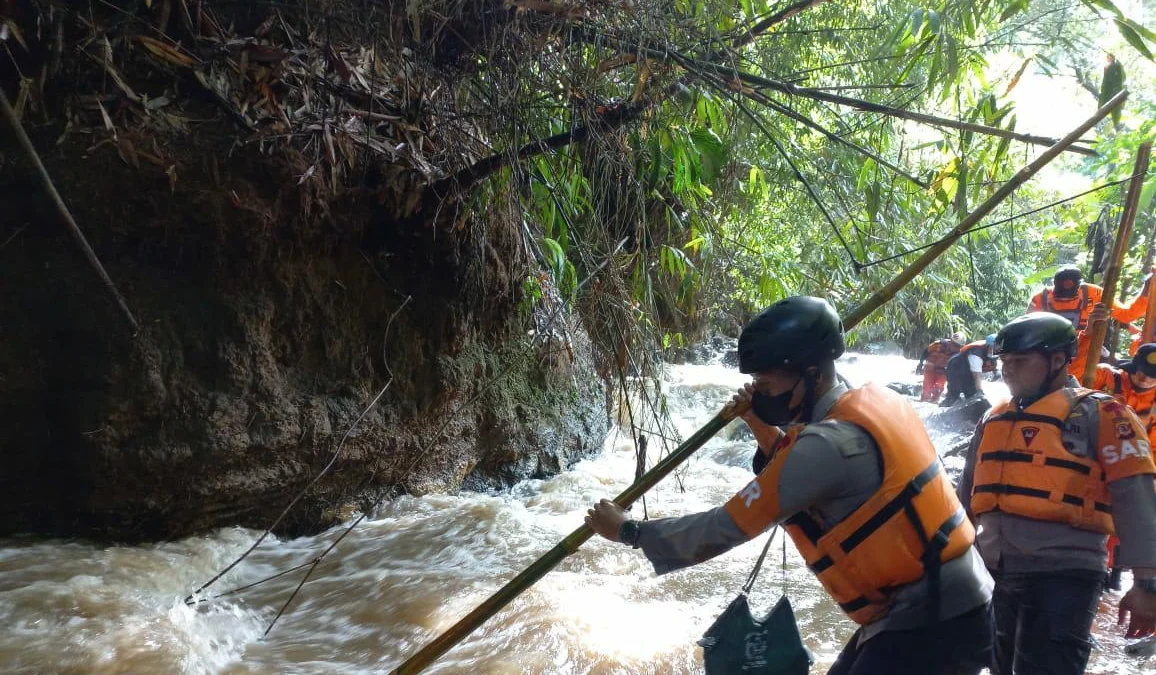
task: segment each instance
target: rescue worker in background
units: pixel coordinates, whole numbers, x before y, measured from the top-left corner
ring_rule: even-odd
[[[1083,282],[1081,269],[1074,265],[1064,265],[1054,273],[1052,288],[1047,287],[1032,297],[1027,312],[1048,312],[1062,316],[1071,322],[1075,330],[1083,330],[1087,326],[1088,316],[1095,305],[1101,302],[1103,291],[1101,286]],[[1127,306],[1115,301],[1111,317],[1122,323],[1126,324],[1143,317],[1147,308],[1147,278],[1145,285],[1135,299]]]
[[[1156,441],[1156,425],[1153,420],[1152,410],[1156,399],[1156,342],[1139,346],[1131,360],[1122,361],[1116,366],[1104,363],[1098,364],[1095,370],[1095,378],[1090,388],[1112,395],[1117,401],[1130,407],[1144,426],[1151,447]],[[1123,567],[1117,564],[1118,548],[1118,538],[1112,535],[1107,543],[1109,576],[1108,586],[1109,590],[1121,590]],[[1089,314],[1089,326],[1094,326],[1097,322],[1106,320],[1108,314],[1106,306],[1100,304]],[[1091,341],[1090,331],[1080,331],[1077,344],[1077,354],[1087,354]],[[1078,374],[1072,373],[1076,378],[1082,377],[1082,367]]]
[[[621,508],[605,498],[588,511],[587,524],[600,536],[640,548],[660,575],[708,560],[782,523],[821,584],[859,628],[828,673],[832,675],[957,675],[978,673],[990,657],[989,578],[972,544],[974,535],[919,417],[904,397],[876,384],[852,389],[836,374],[834,361],[845,351],[840,318],[824,299],[792,296],[771,306],[745,326],[738,343],[739,370],[754,377],[735,397],[735,403],[750,402],[750,410],[742,415],[758,443],[753,462],[757,477],[724,505],[702,513],[640,522],[628,519]]]
[[[1090,631],[1106,577],[1106,536],[1114,530],[1121,540],[1120,563],[1133,570],[1134,585],[1120,601],[1120,622],[1130,616],[1127,637],[1144,637],[1156,630],[1156,470],[1144,429],[1136,415],[1108,395],[1081,388],[1067,374],[1067,364],[1075,350],[1076,334],[1069,321],[1052,314],[1032,313],[1013,320],[999,331],[995,346],[1012,399],[990,409],[978,426],[970,445],[957,493],[978,528],[977,545],[996,583],[992,606],[995,625],[993,675],[1075,675],[1083,673],[1090,653]]]
[[[1155,427],[1152,413],[1153,405],[1156,401],[1156,342],[1139,346],[1131,360],[1120,361],[1116,366],[1106,363],[1098,363],[1095,370],[1095,378],[1090,388],[1112,395],[1118,401],[1130,407],[1144,426],[1150,444],[1156,444],[1156,436],[1153,432]],[[1084,355],[1085,361],[1091,340],[1090,331],[1080,331],[1077,342],[1077,355]],[[1089,326],[1104,320],[1109,316],[1106,307],[1100,303],[1089,315]],[[1083,374],[1082,369],[1078,374],[1068,370],[1078,380]]]
[[[983,340],[970,343],[962,347],[959,353],[949,359],[946,369],[947,392],[940,406],[945,407],[955,404],[959,398],[969,399],[978,393],[982,394],[982,373],[995,372],[997,360],[991,352],[995,337],[993,333]]]
[[[921,397],[921,401],[928,402],[937,402],[943,391],[946,380],[946,366],[949,359],[960,351],[961,347],[966,343],[966,338],[963,332],[957,331],[952,334],[950,338],[944,338],[936,341],[927,346],[921,356],[915,372],[924,376]]]

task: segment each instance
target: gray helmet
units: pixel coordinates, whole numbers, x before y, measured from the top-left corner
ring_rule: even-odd
[[[793,296],[776,302],[749,322],[740,335],[738,343],[739,371],[746,374],[760,372],[773,368],[787,368],[799,371],[833,361],[843,354],[845,347],[841,318],[825,299],[807,296]]]
[[[1073,358],[1076,354],[1077,340],[1075,331],[1070,321],[1056,314],[1045,312],[1033,312],[1016,318],[1007,324],[997,333],[993,349],[995,355],[1010,353],[1037,351],[1048,353],[1055,352],[1062,352]]]

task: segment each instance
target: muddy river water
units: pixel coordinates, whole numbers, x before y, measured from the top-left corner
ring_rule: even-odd
[[[613,496],[630,483],[635,464],[632,438],[620,429],[612,432],[600,454],[551,479],[526,481],[499,495],[465,494],[399,498],[372,513],[326,558],[267,638],[262,632],[297,584],[299,571],[237,595],[189,609],[181,600],[251,544],[260,532],[234,528],[180,541],[144,546],[104,546],[85,542],[20,538],[0,539],[0,673],[213,673],[385,673],[456,620],[581,523],[586,507],[599,498]],[[762,547],[762,538],[692,569],[657,578],[642,555],[624,546],[594,539],[427,671],[433,673],[701,673],[701,652],[694,642],[735,595]],[[789,543],[785,549],[776,541],[751,599],[755,612],[766,612],[783,592],[791,598],[804,639],[818,658],[813,673],[823,673],[854,628],[823,594]],[[716,437],[681,470],[647,497],[650,517],[688,513],[718,505],[748,481],[751,444],[728,430]],[[732,369],[716,364],[671,366],[665,379],[670,420],[684,438],[715,414],[744,379]],[[213,589],[237,587],[311,560],[341,534],[339,529],[313,537],[268,541]],[[1101,609],[1090,674],[1156,673],[1156,658],[1143,661],[1123,655],[1123,631],[1113,624],[1119,593],[1107,593]],[[913,363],[897,357],[853,356],[840,369],[851,381],[912,379]],[[967,437],[967,429],[931,426],[932,435],[942,453]],[[651,458],[660,452],[660,438],[651,436]],[[949,456],[946,465],[957,472],[963,460]],[[919,405],[921,414],[933,415],[933,406]]]

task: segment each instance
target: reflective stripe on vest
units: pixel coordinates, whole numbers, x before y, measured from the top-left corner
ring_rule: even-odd
[[[1097,461],[1071,453],[1064,446],[1062,432],[1065,421],[1078,402],[1096,393],[1086,389],[1062,389],[1048,395],[1022,411],[1016,411],[1008,401],[993,409],[984,423],[977,455],[971,499],[972,511],[976,514],[999,511],[1039,520],[1065,523],[1078,528],[1112,534],[1111,502],[1101,467]]]
[[[800,513],[786,521],[786,528],[807,564],[830,595],[853,621],[867,625],[888,613],[890,595],[895,588],[918,581],[926,575],[935,585],[940,564],[965,554],[974,540],[974,530],[968,521],[921,422],[913,408],[897,394],[874,384],[845,393],[835,404],[826,418],[853,423],[869,433],[879,448],[882,470],[882,485],[862,506],[834,525],[825,527],[809,513]]]
[[[1074,328],[1078,331],[1086,328],[1086,318],[1089,299],[1088,285],[1081,282],[1078,299],[1062,299],[1057,301],[1053,299],[1051,289],[1045,288],[1041,293],[1041,310],[1062,316],[1071,322]],[[1056,307],[1057,302],[1065,306],[1061,308]],[[1076,302],[1074,307],[1069,305],[1072,301]]]

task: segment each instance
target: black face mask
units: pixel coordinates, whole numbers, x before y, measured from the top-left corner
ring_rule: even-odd
[[[792,422],[797,416],[801,406],[793,408],[789,406],[794,390],[797,386],[798,382],[781,395],[772,396],[757,390],[752,396],[751,405],[752,410],[758,418],[767,424],[774,426],[783,426]]]

